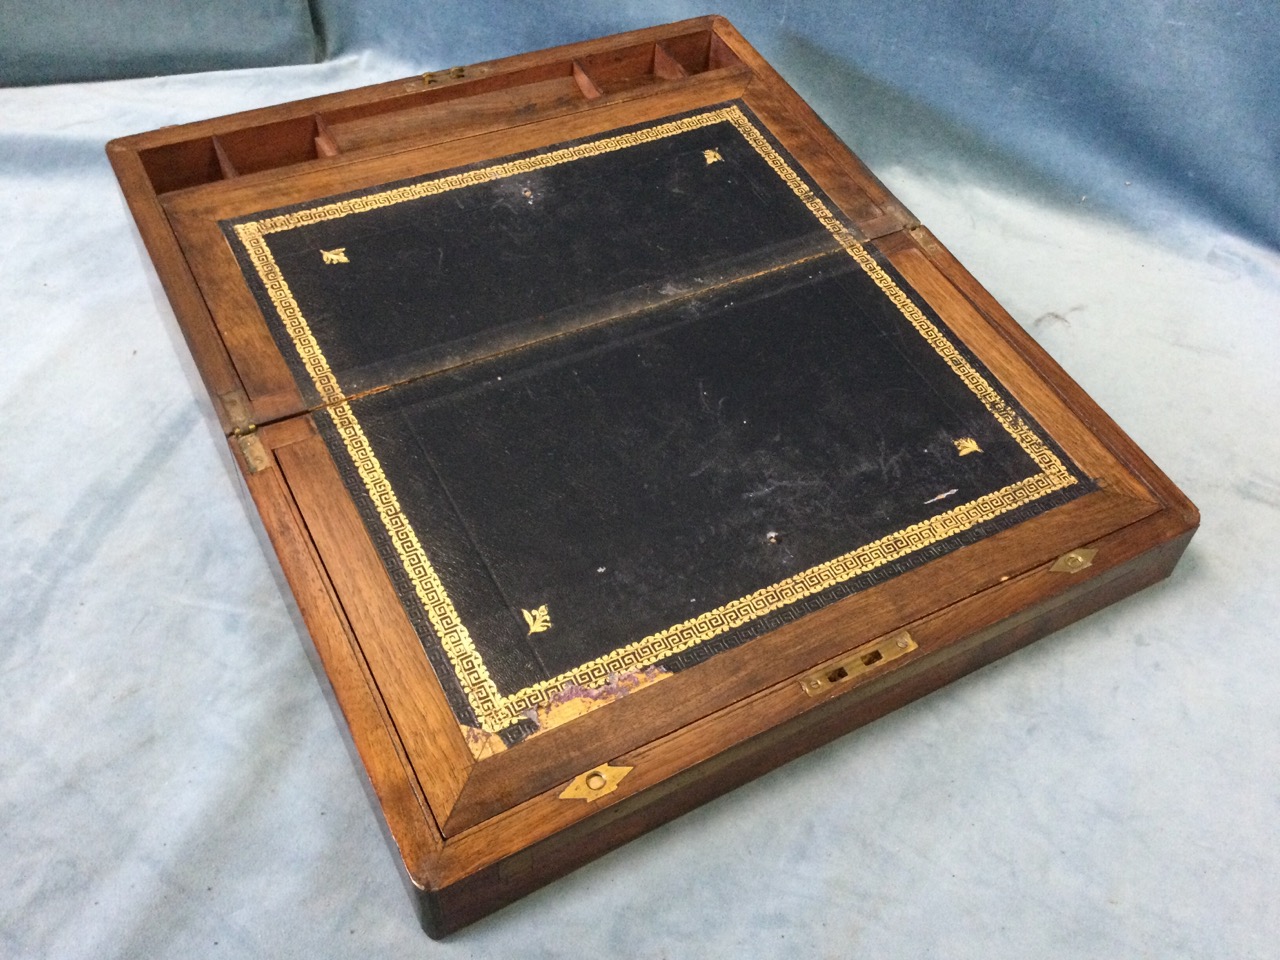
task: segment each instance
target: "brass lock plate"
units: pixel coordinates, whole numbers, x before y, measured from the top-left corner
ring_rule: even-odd
[[[876,670],[916,649],[917,645],[907,630],[901,630],[887,636],[863,645],[851,652],[812,671],[801,680],[801,686],[810,697],[819,696],[852,679]]]

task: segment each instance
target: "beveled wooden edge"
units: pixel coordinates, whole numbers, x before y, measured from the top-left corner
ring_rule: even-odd
[[[250,412],[243,404],[243,386],[199,289],[136,152],[113,141],[107,147],[107,154],[145,247],[152,261],[211,400],[224,434],[245,428],[252,422]]]
[[[799,677],[784,681],[714,716],[614,760],[634,768],[616,792],[594,802],[592,811],[559,799],[556,788],[460,836],[448,840],[418,876],[425,929],[437,938],[472,922],[655,827],[1017,649],[1166,577],[1194,532],[1167,510],[1094,543],[1111,561],[1074,578],[1050,573],[1045,566],[1009,582],[1026,597],[1041,597],[1033,606],[1008,615],[985,595],[975,596],[908,627],[923,647],[888,672],[791,711],[786,706],[799,698]]]
[[[918,226],[908,231],[917,247],[931,262],[962,294],[979,314],[1037,371],[1043,383],[1070,405],[1079,419],[1099,441],[1123,461],[1126,469],[1165,506],[1180,513],[1189,528],[1193,529],[1201,522],[1198,509],[1174,483],[1118,425],[1070,376],[1037,341],[1009,315],[997,301],[926,227]]]
[[[953,331],[968,350],[990,369],[1005,390],[1018,401],[1089,477],[1113,492],[1152,503],[1157,495],[1141,482],[1121,456],[1127,445],[1112,448],[1095,436],[1090,424],[1082,418],[1078,404],[1088,396],[1064,374],[1055,387],[1044,380],[1039,358],[1019,346],[1012,335],[1015,328],[1021,330],[1006,312],[1004,325],[994,325],[945,273],[943,268],[926,254],[909,231],[901,231],[878,239],[874,244]]]
[[[845,216],[858,240],[865,240],[882,234],[888,229],[898,229],[910,225],[887,213],[858,180],[865,168],[846,150],[834,155],[829,144],[832,135],[817,139],[792,111],[779,85],[756,78],[741,99],[758,117],[766,129],[799,163],[806,178],[828,195]]]
[[[170,211],[169,218],[172,233],[186,257],[188,268],[204,296],[210,315],[241,381],[253,424],[263,424],[306,412],[308,406],[268,326],[263,313],[245,280],[233,251],[214,218],[201,217]]]
[[[333,93],[320,95],[121,137],[111,142],[124,150],[139,151],[202,137],[225,135],[240,129],[303,117],[319,112],[350,108],[428,90],[426,75],[421,74]],[[717,16],[703,16],[480,62],[464,67],[462,75],[455,77],[445,72],[433,74],[430,86],[442,89],[464,88],[492,76],[564,60],[582,59],[617,47],[658,42],[687,33],[714,29],[728,22]]]
[[[455,811],[442,827],[447,838],[505,812],[513,801],[563,781],[682,726],[696,722],[785,677],[811,669],[858,646],[894,631],[905,621],[992,587],[1103,535],[1150,515],[1155,506],[1100,491],[819,609],[578,718],[537,735],[500,754],[485,759],[467,783]]]
[[[255,472],[250,470],[237,438],[229,438],[228,446],[288,582],[376,796],[386,824],[405,864],[431,865],[442,850],[442,839],[397,731],[332,584],[301,519],[293,495],[276,464]],[[290,439],[305,440],[308,421],[294,420],[271,429],[282,446]]]
[[[309,418],[295,418],[261,428],[254,437],[263,444],[295,506],[297,515],[339,611],[351,634],[413,768],[430,774],[417,779],[436,820],[441,822],[452,808],[475,762],[424,653],[418,637],[389,581],[353,502],[347,497],[328,450]],[[382,581],[368,575],[375,569]]]
[[[842,175],[857,185],[858,192],[879,212],[856,223],[857,228],[869,239],[916,225],[919,221],[862,162],[764,57],[760,55],[725,17],[713,17],[716,33],[756,75],[746,97],[747,104],[775,131],[804,131],[801,140],[806,136],[822,148]],[[811,171],[831,197],[847,212],[852,212],[858,204],[847,186],[833,179],[829,186],[824,179],[826,164],[818,163],[818,168]]]

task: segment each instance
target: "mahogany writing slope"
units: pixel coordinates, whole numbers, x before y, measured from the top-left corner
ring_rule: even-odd
[[[108,150],[257,508],[315,642],[434,937],[467,923],[682,811],[1168,574],[1197,525],[1195,508],[856,159],[725,20],[705,18],[115,140]]]

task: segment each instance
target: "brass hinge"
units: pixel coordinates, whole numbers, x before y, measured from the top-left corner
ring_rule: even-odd
[[[222,407],[233,436],[239,436],[243,434],[252,432],[254,428],[251,415],[248,397],[242,390],[236,389],[219,395],[218,400]]]
[[[465,78],[466,74],[466,68],[461,66],[456,66],[451,68],[435,71],[428,72],[421,74],[422,79],[426,85],[432,85],[439,82],[444,79],[456,80]]]
[[[559,795],[560,799],[579,799],[592,802],[616,790],[621,780],[634,768],[627,766],[618,766],[604,764],[580,775],[570,782]]]
[[[1093,559],[1098,553],[1098,549],[1086,548],[1080,548],[1069,552],[1059,557],[1049,569],[1053,572],[1074,574],[1092,565]]]
[[[887,636],[863,645],[836,660],[830,661],[806,675],[801,681],[802,688],[811,697],[818,696],[851,679],[875,670],[917,649],[917,645],[907,630],[901,630]]]
[[[256,474],[268,468],[271,462],[270,456],[256,431],[235,437],[235,441],[238,445],[250,474]]]

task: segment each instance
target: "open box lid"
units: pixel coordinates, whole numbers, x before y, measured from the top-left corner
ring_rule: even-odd
[[[153,259],[183,262],[199,283],[199,298],[187,283],[166,282],[170,297],[184,302],[184,328],[228,432],[315,408],[318,398],[305,379],[290,375],[293,347],[282,347],[243,286],[229,282],[231,252],[217,224],[230,218],[379,186],[441,170],[480,166],[495,157],[535,154],[557,143],[740,98],[781,142],[801,156],[815,182],[837,199],[856,238],[876,237],[911,224],[910,215],[836,139],[814,137],[827,128],[784,83],[757,83],[777,76],[723,19],[704,18],[627,34],[624,43],[608,38],[176,127],[114,141],[108,148],[139,223],[165,221],[180,237],[181,246],[147,235]],[[399,346],[382,343],[377,350],[379,369],[361,369],[349,387],[355,392],[416,373],[419,356],[424,343],[411,339]]]
[[[642,789],[809,709],[830,686],[883,683],[954,640],[913,629],[967,603],[1014,610],[1044,595],[1040,574],[1059,557],[1169,509],[1167,480],[1115,444],[1104,418],[830,134],[723,21],[708,19],[637,33],[621,49],[589,44],[461,71],[146,135],[113,145],[122,179],[148,177],[150,196],[130,195],[140,222],[162,218],[174,244],[159,253],[188,271],[182,320],[251,486],[300,537],[276,548],[306,552],[322,572],[331,613],[347,629],[442,838],[465,838],[486,823],[539,822],[531,837],[583,815],[545,806],[563,788],[593,800],[618,786],[611,761],[717,720],[714,745],[657,748],[652,768],[627,774]]]

